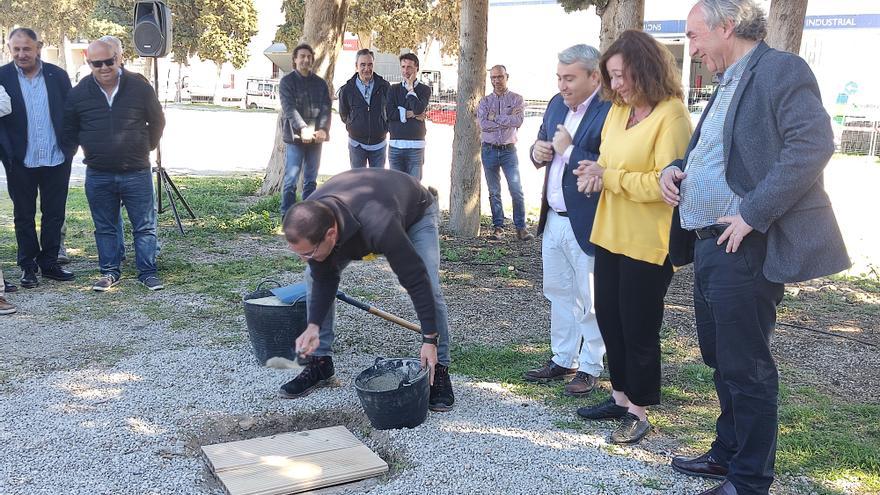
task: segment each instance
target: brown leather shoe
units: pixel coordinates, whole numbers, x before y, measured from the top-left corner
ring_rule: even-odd
[[[692,458],[684,457],[676,457],[672,459],[671,465],[674,470],[686,475],[716,479],[724,479],[728,472],[727,466],[717,462],[711,454],[708,452],[700,456]]]
[[[544,383],[555,380],[571,380],[577,373],[577,368],[567,368],[559,366],[550,359],[544,367],[530,370],[523,374],[523,379],[530,382]]]
[[[503,235],[503,228],[501,227],[493,227],[491,233],[486,237],[490,240],[500,240],[502,235]]]
[[[588,395],[595,389],[597,382],[597,377],[591,375],[585,372],[578,371],[572,380],[564,386],[564,395],[571,397],[583,397]]]
[[[16,307],[12,304],[7,301],[3,296],[0,296],[0,315],[12,314],[16,312]]]
[[[526,241],[531,240],[535,237],[526,229],[525,228],[521,229],[517,229],[517,238],[521,241]]]
[[[699,495],[737,495],[737,491],[733,484],[728,481],[724,481],[724,482],[706,491],[700,493]]]

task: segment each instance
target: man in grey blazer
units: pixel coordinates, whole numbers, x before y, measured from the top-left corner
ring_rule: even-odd
[[[713,370],[721,411],[716,423],[716,438],[709,452],[696,458],[674,458],[672,465],[678,472],[726,480],[705,494],[768,494],[773,478],[777,432],[778,372],[768,344],[776,321],[776,306],[782,300],[784,284],[832,274],[851,266],[821,176],[834,148],[829,117],[823,107],[816,79],[804,60],[793,54],[774,50],[765,45],[766,17],[754,0],[699,0],[686,19],[691,55],[719,76],[719,86],[703,114],[683,161],[675,163],[660,174],[661,192],[668,203],[675,206],[670,243],[670,260],[678,267],[694,262],[694,298],[696,323],[702,358]]]

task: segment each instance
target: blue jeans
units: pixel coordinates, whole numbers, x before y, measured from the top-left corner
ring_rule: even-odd
[[[138,276],[139,281],[156,274],[157,270],[156,261],[157,221],[151,173],[149,169],[124,173],[105,172],[87,168],[86,173],[85,190],[95,228],[95,237],[98,253],[100,272],[105,275],[112,275],[118,278],[121,274],[120,267],[121,259],[119,245],[120,205],[124,205],[131,223]]]
[[[312,143],[306,144],[298,143],[296,144],[286,144],[286,157],[285,172],[282,185],[282,192],[280,212],[283,217],[289,207],[296,203],[296,192],[297,184],[301,171],[303,176],[303,188],[302,199],[307,199],[316,188],[318,171],[320,163],[321,143]]]
[[[500,171],[504,172],[513,206],[513,221],[516,229],[525,229],[525,215],[524,200],[518,167],[518,160],[515,147],[504,149],[494,148],[487,144],[482,144],[481,155],[489,196],[489,200],[492,216],[493,227],[502,227],[504,222],[504,214],[501,196]]]
[[[380,149],[372,151],[366,150],[359,146],[355,147],[349,145],[349,151],[351,168],[362,168],[366,167],[369,161],[369,168],[384,168],[386,160],[386,152],[387,146],[385,146]]]
[[[407,232],[409,238],[426,267],[434,297],[436,312],[436,321],[439,338],[438,349],[438,363],[448,367],[450,363],[450,351],[448,329],[448,312],[446,303],[441,291],[439,275],[440,254],[439,243],[439,208],[436,200],[433,205],[427,210],[421,219],[411,226]],[[319,336],[319,346],[313,355],[320,356],[332,356],[332,344],[335,337],[335,298],[327,315],[321,325]],[[311,294],[312,278],[309,268],[304,273],[310,298]],[[344,269],[343,265],[340,270]]]
[[[422,166],[424,162],[424,148],[396,148],[389,145],[388,159],[391,170],[397,170],[408,174],[421,180],[422,176]]]

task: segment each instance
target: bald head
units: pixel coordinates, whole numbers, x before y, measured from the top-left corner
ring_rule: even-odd
[[[110,42],[101,40],[100,39],[90,43],[87,48],[87,57],[89,61],[98,60],[102,60],[115,57],[116,53],[115,47]]]
[[[117,85],[119,77],[119,70],[117,54],[113,45],[105,41],[97,40],[89,44],[87,51],[87,60],[91,68],[92,74],[98,84],[108,92]]]

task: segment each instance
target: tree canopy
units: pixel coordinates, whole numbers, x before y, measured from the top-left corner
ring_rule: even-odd
[[[257,11],[253,0],[165,0],[172,12],[172,26],[173,30],[172,51],[176,61],[186,63],[189,57],[194,56],[220,64],[229,62],[238,69],[248,61],[247,45],[257,32]],[[44,0],[0,0],[0,25],[19,25],[31,27],[38,31],[48,44],[59,45],[65,36],[71,39],[79,38],[94,39],[104,35],[114,35],[123,40],[125,59],[136,56],[130,41],[135,0],[55,0],[48,2]]]

